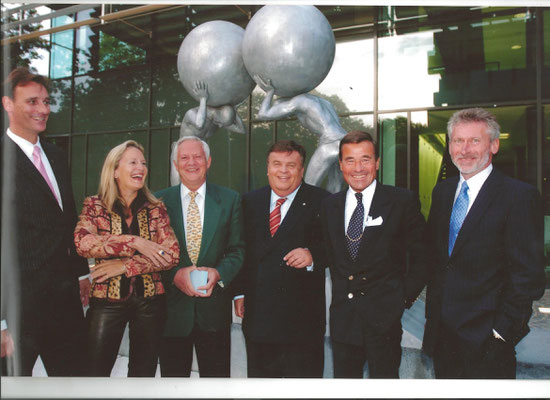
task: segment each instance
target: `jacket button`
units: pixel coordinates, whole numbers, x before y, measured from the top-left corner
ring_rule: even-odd
[[[348,278],[350,281],[354,279],[354,276],[352,275],[351,274]]]
[[[348,293],[348,298],[351,299],[354,297],[353,293],[349,292],[351,293]]]

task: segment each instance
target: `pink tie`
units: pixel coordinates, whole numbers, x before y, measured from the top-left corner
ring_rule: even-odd
[[[40,147],[36,146],[34,146],[33,155],[33,162],[34,164],[41,174],[50,188],[54,196],[58,202],[59,204],[59,200],[57,196],[53,186],[49,178],[44,166],[42,162],[40,153],[41,153]]]

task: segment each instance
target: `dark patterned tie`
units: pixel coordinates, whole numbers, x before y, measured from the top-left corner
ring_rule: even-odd
[[[286,198],[279,198],[276,203],[275,207],[271,213],[270,212],[269,223],[271,236],[273,237],[281,223],[281,209],[280,211],[281,206],[286,200]]]
[[[363,233],[364,207],[362,201],[362,193],[354,193],[357,200],[357,205],[350,219],[346,235],[346,242],[349,253],[353,260],[355,260],[357,256],[359,247]]]

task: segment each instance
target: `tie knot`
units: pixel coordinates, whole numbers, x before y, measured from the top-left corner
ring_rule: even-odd
[[[188,193],[190,194],[189,195],[192,201],[195,201],[196,195],[197,197],[197,192],[192,191]]]
[[[280,207],[286,200],[286,198],[279,198],[276,202],[276,207]]]
[[[363,196],[361,192],[357,193],[355,193],[355,197],[356,197],[358,203],[361,203],[362,201],[362,196]]]
[[[468,181],[464,181],[462,185],[461,190],[463,192],[467,191],[469,188],[467,182]]]
[[[40,153],[41,151],[39,146],[35,145],[33,149],[33,157],[40,157]]]

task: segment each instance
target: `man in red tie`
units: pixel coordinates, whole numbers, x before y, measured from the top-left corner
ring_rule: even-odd
[[[4,375],[29,376],[39,355],[49,376],[78,376],[83,374],[85,325],[82,304],[87,304],[89,281],[85,277],[89,270],[86,260],[77,255],[74,247],[73,232],[77,218],[67,161],[61,150],[48,142],[40,140],[39,134],[45,130],[50,112],[50,102],[46,78],[31,73],[25,68],[17,68],[9,74],[5,84],[2,102],[9,119],[9,128],[1,140],[2,212],[2,312],[1,345]],[[85,278],[79,281],[79,275]]]
[[[248,371],[248,377],[323,377],[325,317],[325,296],[324,287],[325,265],[320,236],[319,211],[322,199],[330,194],[326,191],[303,182],[304,167],[306,154],[302,146],[293,141],[281,141],[272,145],[268,152],[267,163],[267,174],[270,185],[243,195],[243,207],[246,249],[244,265],[235,283],[235,314],[243,319],[243,329],[246,340]]]

